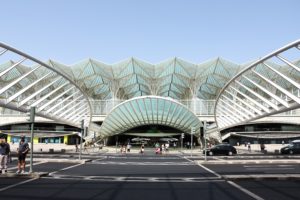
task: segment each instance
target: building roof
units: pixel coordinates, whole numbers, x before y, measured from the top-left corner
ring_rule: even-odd
[[[243,66],[229,61],[219,57],[199,64],[191,63],[177,57],[155,64],[151,64],[133,57],[114,64],[105,64],[93,59],[87,59],[72,65],[68,65],[62,64],[53,60],[49,60],[45,63],[63,73],[82,87],[92,99],[103,100],[114,98],[127,100],[131,98],[140,96],[153,95],[166,97],[170,97],[174,99],[190,99],[196,97],[203,99],[215,99],[222,86],[229,80],[239,71],[243,68]],[[5,78],[9,79],[13,79],[19,71],[27,71],[31,68],[20,64],[16,69],[10,72]],[[13,64],[13,62],[8,62],[0,65],[0,69]],[[23,84],[28,84],[24,78]]]

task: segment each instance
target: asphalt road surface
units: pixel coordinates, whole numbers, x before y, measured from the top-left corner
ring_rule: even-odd
[[[196,199],[223,200],[232,199],[241,200],[254,199],[258,200],[265,199],[299,199],[300,195],[300,180],[257,180],[253,179],[245,180],[229,180],[222,177],[223,175],[256,173],[260,174],[273,173],[288,173],[292,174],[300,172],[299,166],[296,164],[281,165],[277,164],[225,165],[206,165],[198,164],[192,160],[178,155],[173,155],[163,156],[151,154],[146,155],[134,154],[126,155],[108,154],[104,154],[96,157],[84,164],[73,163],[43,162],[35,162],[34,171],[49,172],[48,176],[36,179],[15,177],[11,178],[4,177],[0,177],[0,200],[12,200],[29,199],[33,200],[42,199],[48,200],[49,199],[86,199],[139,200],[143,199],[148,200],[179,200]],[[15,167],[11,165],[10,168]]]

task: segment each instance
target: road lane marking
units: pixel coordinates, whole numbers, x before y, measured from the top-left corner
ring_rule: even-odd
[[[108,159],[149,159],[158,160],[171,159],[178,160],[183,158],[172,156],[167,156],[161,155],[153,156],[149,157],[151,156],[129,156],[125,155],[117,156],[109,156],[109,155],[105,157]]]
[[[195,164],[196,165],[200,166],[200,167],[209,172],[215,175],[216,177],[221,178],[221,175],[210,169],[204,166],[196,161],[191,160],[185,157],[182,157],[185,159]]]
[[[236,188],[250,196],[256,200],[264,200],[263,198],[257,195],[241,186],[231,181],[227,181],[228,183]]]
[[[243,192],[250,196],[256,200],[264,200],[264,199],[255,194],[239,185],[231,181],[227,180],[226,181],[226,182]],[[204,166],[196,161],[197,165],[201,167],[207,171],[213,174],[222,180],[225,180],[220,178],[224,178],[221,175],[214,171]],[[184,159],[186,159],[190,161],[191,162],[195,162],[187,158]]]
[[[188,162],[125,162],[109,161],[104,161],[102,162],[92,162],[87,164],[91,165],[89,164],[103,165],[145,165],[158,166],[173,165],[178,166],[195,165],[195,164]]]
[[[0,192],[10,189],[23,184],[33,181],[39,179],[37,178],[34,178],[27,180],[11,185],[10,185],[6,187],[0,189]]]
[[[295,170],[295,169],[294,165],[244,165],[243,167],[247,170],[253,170],[251,171],[258,170],[268,170],[272,171],[277,170]]]
[[[253,170],[251,171],[258,170],[268,170],[272,171],[279,170],[293,170],[296,168],[247,168],[245,169],[250,171]]]
[[[78,164],[74,165],[58,170],[50,173],[49,174],[50,176],[58,172],[65,171],[69,169],[74,168],[78,166],[83,165],[83,163]]]
[[[48,162],[46,161],[40,161],[42,162],[33,163],[33,165],[38,165],[43,164]],[[11,170],[19,168],[16,166],[15,167],[11,167],[6,170]],[[27,166],[31,164],[29,162],[28,164],[26,163]]]
[[[41,178],[48,179],[53,179],[72,180],[76,180],[97,181],[118,182],[180,182],[184,183],[189,182],[225,182],[225,180],[219,179],[216,177],[194,177],[196,178],[190,177],[131,177],[125,176],[127,177],[121,176],[90,176],[70,175],[53,175],[55,176],[47,177],[43,177]]]
[[[295,165],[244,165],[245,168],[266,168],[281,167],[292,167]]]

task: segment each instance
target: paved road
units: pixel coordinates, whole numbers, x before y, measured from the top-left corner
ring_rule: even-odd
[[[187,199],[220,199],[224,200],[231,199],[299,199],[300,193],[299,189],[300,181],[296,180],[241,180],[231,181],[223,178],[221,175],[235,174],[256,173],[267,173],[272,169],[277,173],[300,173],[299,165],[288,165],[284,166],[274,165],[205,165],[199,165],[192,160],[184,158],[179,155],[169,155],[163,156],[150,154],[145,155],[135,154],[126,155],[108,154],[104,154],[93,157],[93,159],[85,164],[72,163],[40,162],[35,162],[34,169],[36,171],[50,172],[49,176],[43,177],[38,179],[20,178],[0,178],[0,188],[1,200],[24,199],[29,199],[33,200],[38,199],[104,199],[123,200],[128,199],[132,200],[137,199],[166,200],[170,199],[174,200]]]
[[[300,174],[300,165],[298,164],[239,164],[221,165],[205,164],[204,166],[212,170],[221,175],[222,175],[247,174]]]

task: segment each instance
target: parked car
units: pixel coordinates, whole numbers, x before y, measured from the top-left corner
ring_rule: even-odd
[[[284,147],[282,147],[280,151],[281,151],[281,154],[300,154],[300,140],[296,140],[292,141],[292,143]]]
[[[218,144],[218,145],[211,147],[213,148],[207,149],[207,155],[211,155],[209,156],[216,155],[227,155],[231,156],[232,155],[237,154],[236,148],[229,144]],[[203,150],[203,154],[205,154],[205,150]]]

